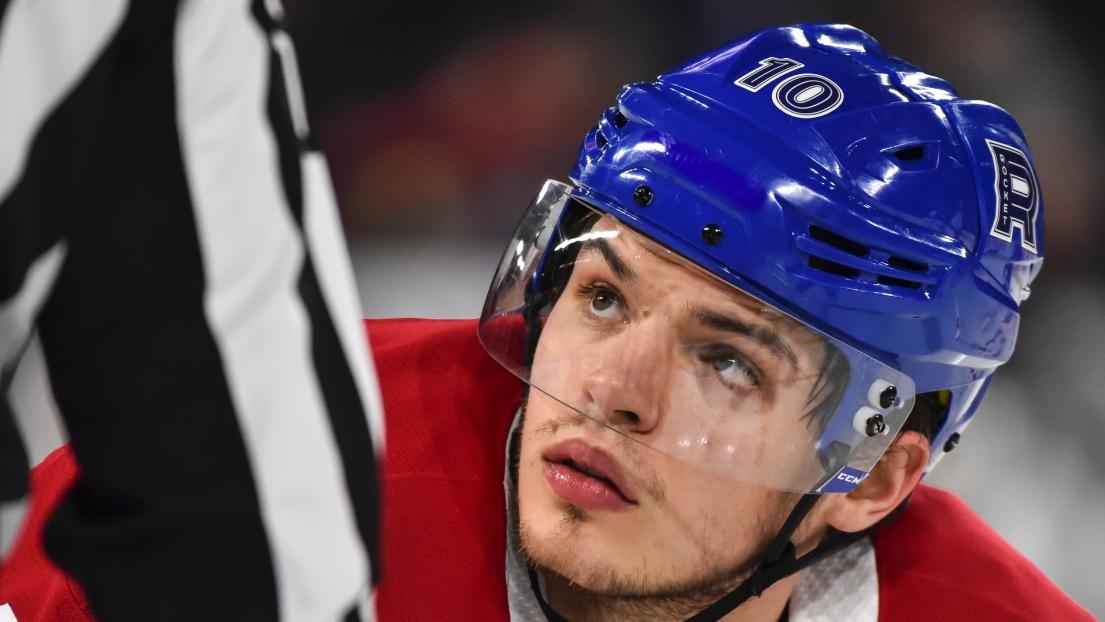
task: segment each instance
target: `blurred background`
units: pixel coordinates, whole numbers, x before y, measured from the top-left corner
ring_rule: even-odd
[[[750,2],[711,0],[672,2],[441,3],[416,0],[382,6],[360,0],[287,0],[290,29],[297,44],[304,86],[317,137],[330,161],[367,316],[476,317],[501,250],[523,210],[544,178],[566,179],[583,136],[625,82],[649,79],[688,58],[759,28],[805,21],[849,22],[873,34],[887,50],[953,82],[964,97],[993,101],[1009,110],[1023,127],[1033,151],[1047,207],[1045,268],[1023,310],[1021,341],[1013,361],[997,377],[987,401],[955,450],[927,481],[956,491],[1010,542],[1099,618],[1105,615],[1105,401],[1097,395],[1105,385],[1105,309],[1103,175],[1103,116],[1095,108],[1104,82],[1100,56],[1091,52],[1097,29],[1074,2]]]
[[[545,178],[566,179],[583,136],[625,82],[649,79],[691,57],[756,29],[805,21],[845,21],[872,33],[888,51],[954,83],[962,96],[998,102],[1020,121],[1033,149],[1046,203],[1046,264],[1023,313],[1020,345],[957,450],[947,457],[927,481],[956,491],[1000,533],[1099,618],[1105,613],[1105,402],[1105,310],[1103,176],[1103,118],[1095,105],[1105,82],[1095,40],[1098,29],[1079,3],[1006,1],[954,2],[745,2],[732,0],[454,3],[414,0],[384,5],[357,0],[285,0],[314,129],[332,167],[367,316],[477,317],[498,258],[521,212]]]

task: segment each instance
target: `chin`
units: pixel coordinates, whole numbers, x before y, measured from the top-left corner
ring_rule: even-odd
[[[561,576],[579,587],[598,594],[621,593],[631,586],[634,591],[650,588],[646,584],[655,579],[651,572],[646,574],[643,569],[656,569],[660,567],[659,559],[646,559],[647,552],[662,554],[652,543],[642,541],[637,530],[619,517],[591,514],[577,507],[551,498],[527,503],[520,498],[519,521],[522,551],[532,564]],[[626,536],[635,533],[639,535],[625,541]]]
[[[602,589],[597,578],[601,576],[609,577],[622,570],[611,565],[614,560],[625,561],[624,552],[612,547],[604,532],[612,526],[607,524],[577,507],[543,495],[528,495],[520,490],[519,507],[519,534],[523,553],[535,565],[555,572],[588,589]]]
[[[569,532],[558,526],[550,528],[541,521],[534,525],[522,522],[522,550],[531,563],[542,569],[556,573],[581,588],[598,593],[608,592],[618,582],[618,578],[632,573],[632,569],[623,567],[614,560],[626,561],[616,554],[605,550],[601,542],[587,534],[585,528],[574,529]]]

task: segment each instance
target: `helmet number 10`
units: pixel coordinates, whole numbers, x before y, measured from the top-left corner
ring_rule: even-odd
[[[839,107],[844,98],[843,92],[837,84],[825,76],[811,73],[804,73],[791,76],[777,84],[772,91],[772,100],[776,107],[790,116],[807,119],[824,116]],[[752,92],[758,92],[762,87],[799,68],[804,67],[802,63],[789,58],[770,57],[760,61],[757,67],[738,78],[734,84]]]

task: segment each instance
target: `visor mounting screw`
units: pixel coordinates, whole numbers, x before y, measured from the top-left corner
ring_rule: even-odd
[[[886,433],[887,426],[882,415],[881,414],[877,414],[866,420],[866,435],[870,437]]]
[[[719,243],[723,235],[721,227],[715,224],[708,224],[703,227],[701,234],[703,241],[707,244],[713,246]]]
[[[956,432],[951,435],[947,440],[944,446],[944,453],[950,452],[955,449],[958,444],[960,440],[960,433]]]
[[[898,402],[898,393],[895,386],[888,386],[879,394],[879,404],[881,408],[886,409],[897,404]]]
[[[645,185],[640,185],[634,190],[633,197],[636,203],[641,206],[647,206],[653,201],[653,192],[649,186]]]

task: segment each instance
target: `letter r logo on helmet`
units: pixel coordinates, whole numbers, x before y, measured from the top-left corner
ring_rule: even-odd
[[[993,158],[995,183],[995,215],[991,233],[994,237],[1013,242],[1013,228],[1021,229],[1021,247],[1030,252],[1037,253],[1036,235],[1037,217],[1039,210],[1039,190],[1035,175],[1028,157],[1021,151],[1012,146],[986,139]]]

